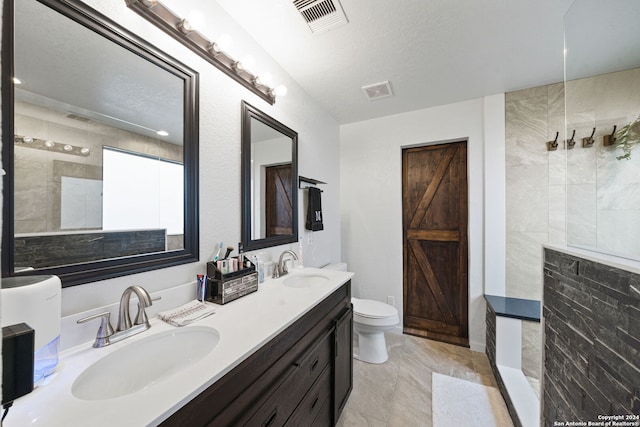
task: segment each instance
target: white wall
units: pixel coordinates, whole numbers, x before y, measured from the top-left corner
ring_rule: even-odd
[[[278,99],[274,106],[269,105],[127,8],[124,0],[85,0],[89,5],[200,73],[200,262],[63,289],[63,316],[88,310],[118,301],[123,289],[134,284],[142,285],[152,293],[169,287],[194,281],[197,274],[205,271],[204,262],[212,257],[216,241],[235,246],[240,239],[241,214],[240,209],[241,101],[245,100],[299,133],[299,174],[329,182],[324,188],[323,199],[325,230],[314,234],[311,246],[305,243],[304,260],[306,265],[317,266],[340,259],[340,233],[338,183],[339,179],[339,131],[337,123],[321,108],[221,9],[207,18],[207,27],[223,30],[234,37],[234,51],[253,54],[258,63],[273,74],[275,83],[284,83],[290,91],[286,97]],[[304,192],[300,191],[300,217],[299,226],[303,237],[304,219],[303,204]],[[291,248],[298,252],[298,244],[268,249],[274,257],[284,249]],[[212,2],[211,8],[220,8]]]
[[[504,228],[504,223],[491,217],[485,217],[484,186],[485,162],[490,165],[495,156],[498,167],[500,153],[504,153],[504,134],[499,134],[500,126],[504,127],[503,95],[479,99],[343,125],[340,129],[341,210],[343,259],[349,264],[349,270],[356,273],[353,282],[355,296],[387,302],[387,296],[393,296],[402,317],[403,274],[402,245],[401,151],[405,147],[456,140],[468,139],[469,242],[469,328],[471,349],[484,351],[485,335],[484,270],[485,248],[483,227]],[[505,258],[498,242],[496,248],[488,249],[487,258]],[[487,135],[496,138],[485,153],[485,112],[489,121]],[[491,179],[492,185],[498,185],[500,178],[499,174]],[[504,206],[504,196],[497,207]],[[494,198],[500,200],[499,192]]]

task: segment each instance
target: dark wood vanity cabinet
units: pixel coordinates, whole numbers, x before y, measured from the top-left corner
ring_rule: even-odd
[[[207,389],[163,422],[161,426],[269,426],[331,426],[335,425],[347,401],[353,385],[352,311],[350,282],[347,282],[319,304]]]

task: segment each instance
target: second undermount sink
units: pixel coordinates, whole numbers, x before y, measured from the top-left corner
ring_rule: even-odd
[[[329,277],[319,274],[298,274],[292,275],[284,279],[283,283],[285,286],[297,288],[308,288],[320,285],[325,284],[329,281]]]
[[[72,396],[82,400],[104,400],[128,395],[143,390],[199,361],[214,349],[220,340],[220,335],[216,329],[202,326],[192,326],[158,333],[130,344],[98,360],[82,372],[72,385]]]

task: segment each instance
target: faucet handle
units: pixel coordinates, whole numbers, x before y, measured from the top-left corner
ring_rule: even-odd
[[[147,324],[148,324],[148,318],[145,311],[145,305],[140,303],[142,302],[139,299],[138,304],[138,311],[136,317],[134,321],[134,325]],[[150,299],[150,301],[156,301],[162,299],[160,298],[162,297],[158,296]]]
[[[110,320],[110,312],[105,312],[96,314],[77,320],[77,324],[81,324],[101,317],[101,324],[98,330],[93,346],[95,348],[103,347],[109,344],[109,337],[115,333],[111,325]]]
[[[293,261],[290,259],[285,259],[282,264],[282,269],[281,274],[284,275],[288,274],[287,260],[288,261]]]

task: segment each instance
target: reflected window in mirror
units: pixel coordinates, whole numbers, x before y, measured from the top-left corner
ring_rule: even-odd
[[[242,108],[242,235],[244,250],[251,250],[295,242],[298,240],[297,177],[297,133],[291,129],[247,103],[243,101]]]
[[[13,158],[5,176],[2,263],[3,275],[56,273],[67,286],[195,261],[198,257],[197,192],[197,111],[198,77],[195,72],[78,1],[61,2],[50,0],[12,0],[4,2],[3,68],[3,158]]]

